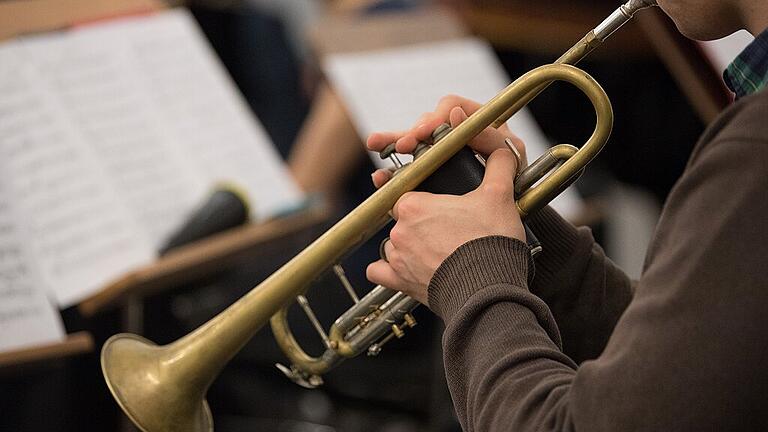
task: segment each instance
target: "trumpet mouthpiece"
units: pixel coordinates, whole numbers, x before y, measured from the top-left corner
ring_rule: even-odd
[[[595,39],[601,42],[608,38],[617,30],[627,22],[632,19],[635,13],[640,10],[657,5],[656,0],[629,0],[617,9],[597,27],[593,31]]]
[[[639,10],[644,9],[650,7],[657,6],[657,0],[630,0],[625,3],[623,7],[630,15]]]

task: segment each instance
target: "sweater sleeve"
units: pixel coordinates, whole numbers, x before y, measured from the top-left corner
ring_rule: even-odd
[[[535,276],[529,288],[531,292],[541,298],[549,307],[561,330],[564,352],[578,363],[595,358],[602,352],[617,321],[631,300],[633,288],[632,283],[623,271],[614,265],[594,239],[590,229],[585,227],[577,228],[565,220],[551,207],[546,207],[531,217],[527,221],[543,246],[543,250],[536,260]]]
[[[523,276],[527,270],[524,244],[512,239],[492,237],[475,240],[460,247],[438,269],[429,288],[430,306],[447,323],[443,341],[446,375],[459,419],[465,431],[612,431],[768,430],[768,374],[764,367],[767,357],[768,326],[763,325],[768,303],[768,266],[764,265],[768,252],[768,177],[763,174],[768,163],[768,129],[764,125],[765,108],[745,124],[761,131],[767,136],[719,134],[715,140],[700,148],[682,179],[671,194],[656,235],[646,271],[638,283],[634,298],[618,321],[601,355],[578,366],[560,349],[558,328],[547,304],[529,291]]]

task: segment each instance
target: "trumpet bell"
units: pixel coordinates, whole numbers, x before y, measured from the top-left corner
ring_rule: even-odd
[[[187,380],[173,380],[175,385],[169,386],[169,372],[174,363],[173,346],[158,346],[150,341],[139,336],[130,334],[119,334],[110,338],[104,345],[101,355],[102,371],[110,391],[128,417],[144,432],[166,431],[171,432],[213,432],[213,421],[209,407],[204,397],[205,389],[189,388],[194,386],[195,377],[191,377]]]

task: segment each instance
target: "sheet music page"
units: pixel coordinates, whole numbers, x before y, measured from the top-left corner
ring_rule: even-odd
[[[136,66],[159,119],[177,152],[188,160],[190,167],[194,168],[205,185],[206,193],[216,183],[231,182],[239,186],[249,195],[253,219],[262,220],[300,204],[304,197],[290,176],[265,131],[253,114],[189,13],[179,9],[149,17],[133,24],[128,33],[132,48],[136,55]]]
[[[63,341],[64,332],[60,317],[46,296],[46,291],[40,277],[40,273],[35,267],[23,239],[19,216],[15,210],[10,178],[13,173],[9,166],[10,160],[7,156],[8,151],[15,144],[17,149],[25,143],[19,140],[23,123],[32,119],[27,111],[18,108],[28,105],[34,105],[33,101],[19,94],[18,85],[23,83],[22,72],[9,67],[14,64],[16,53],[13,48],[0,46],[0,352],[51,342]]]
[[[61,117],[77,131],[78,139],[105,172],[104,178],[123,202],[136,222],[146,230],[150,239],[162,238],[171,230],[180,224],[190,207],[200,199],[204,186],[176,155],[154,112],[150,108],[150,100],[140,81],[131,57],[128,42],[111,28],[100,26],[61,34],[54,33],[26,39],[21,45],[29,62],[34,65],[40,76],[40,83],[59,108],[57,115]]]
[[[68,307],[123,272],[150,259],[151,254],[142,231],[132,221],[114,191],[110,188],[98,163],[93,158],[85,142],[62,114],[65,110],[51,99],[36,69],[24,60],[25,51],[18,46],[0,46],[0,157],[3,162],[2,179],[6,194],[22,221],[24,238],[41,272],[40,277],[62,307]]]
[[[257,120],[255,119],[186,10],[172,10],[148,16],[124,18],[60,32],[29,36],[0,44],[5,54],[0,63],[0,158],[7,159],[8,187],[21,216],[28,241],[44,282],[63,308],[78,302],[127,271],[153,260],[157,246],[206,198],[217,182],[230,181],[246,191],[258,220],[298,206],[303,198]]]
[[[0,183],[0,352],[14,350],[47,343],[64,341],[64,331],[60,316],[46,295],[46,290],[36,271],[32,268],[30,259],[24,245],[17,221],[11,210],[11,203],[5,199],[7,190]],[[4,166],[0,160],[0,170]]]
[[[124,19],[82,28],[62,35],[53,34],[29,39],[24,46],[32,60],[44,73],[49,91],[59,99],[71,122],[77,125],[84,141],[107,170],[114,189],[125,198],[134,217],[148,232],[155,245],[162,242],[212,190],[216,183],[229,181],[238,185],[248,193],[255,219],[264,219],[286,209],[295,207],[303,198],[284,167],[264,130],[252,114],[187,10],[177,9],[145,17]]]
[[[345,102],[359,134],[365,138],[374,131],[401,130],[411,127],[423,112],[432,111],[441,97],[450,94],[457,94],[484,103],[494,96],[512,81],[507,77],[489,45],[484,41],[474,38],[463,38],[434,43],[414,45],[376,51],[335,54],[326,57],[323,67],[330,80]],[[526,142],[529,161],[533,161],[552,144],[547,140],[528,110],[523,109],[508,121],[509,128]],[[566,218],[579,214],[582,204],[576,192],[572,188],[567,190],[551,203]],[[381,161],[378,155],[372,154],[373,161],[381,167],[390,167],[389,161]]]

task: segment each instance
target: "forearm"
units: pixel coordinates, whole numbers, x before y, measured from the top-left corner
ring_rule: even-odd
[[[446,323],[443,341],[446,376],[459,420],[465,431],[581,431],[598,432],[662,430],[669,431],[709,430],[765,430],[766,422],[759,414],[764,407],[766,376],[758,366],[764,359],[764,349],[758,341],[766,340],[764,326],[751,325],[761,321],[767,294],[761,287],[765,271],[741,276],[736,268],[713,275],[711,262],[703,262],[693,273],[675,272],[680,255],[655,267],[619,323],[600,357],[578,366],[560,350],[558,329],[546,304],[526,289],[527,254],[524,243],[508,238],[484,238],[465,244],[441,266],[430,285],[430,306]],[[759,259],[751,257],[749,264],[753,269]],[[727,280],[739,281],[722,290]]]
[[[365,157],[364,148],[339,98],[327,84],[323,84],[317,92],[310,112],[304,123],[288,159],[288,166],[295,180],[304,191],[311,193],[322,193],[329,195],[336,194],[346,178]]]
[[[524,431],[563,431],[572,430],[570,418],[570,387],[576,372],[576,366],[556,345],[556,327],[551,316],[543,302],[522,288],[507,284],[499,284],[487,287],[470,299],[446,326],[443,343],[446,377],[463,430],[467,432]],[[492,296],[495,300],[490,303],[485,300]]]
[[[763,369],[768,328],[763,323],[768,299],[766,257],[768,253],[768,231],[763,223],[768,216],[768,201],[754,198],[765,195],[766,179],[757,176],[768,162],[768,138],[724,139],[726,132],[719,133],[720,140],[695,153],[687,172],[670,196],[649,254],[648,265],[629,305],[619,319],[599,357],[576,366],[558,349],[559,334],[549,311],[538,297],[528,292],[522,275],[526,273],[525,249],[520,241],[479,239],[462,246],[441,265],[430,286],[430,305],[447,323],[443,341],[447,376],[458,415],[466,431],[617,431],[768,430],[768,419],[765,415],[768,396],[768,376]],[[764,110],[756,112],[751,125],[764,120]],[[570,325],[592,325],[587,321]]]
[[[543,416],[556,418],[559,409],[548,404],[547,399],[562,405],[566,399],[552,399],[551,395],[564,383],[569,383],[577,367],[561,350],[558,329],[546,304],[527,290],[525,279],[529,264],[525,244],[511,238],[489,237],[466,243],[439,268],[430,286],[430,307],[446,321],[443,341],[447,380],[459,418],[465,431],[538,430]]]

